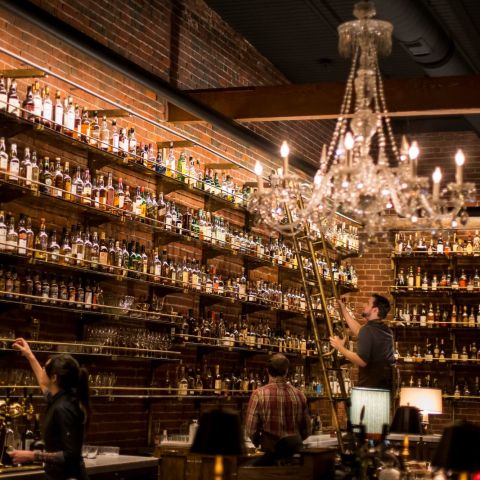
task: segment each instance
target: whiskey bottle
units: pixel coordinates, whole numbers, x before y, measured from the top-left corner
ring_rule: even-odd
[[[18,251],[18,234],[15,229],[15,220],[12,214],[9,221],[9,225],[6,236],[6,248],[5,250],[10,253],[17,253]]]
[[[53,183],[52,193],[54,197],[63,198],[63,191],[64,181],[63,174],[61,166],[61,160],[58,156],[56,159],[56,164],[54,176],[52,183]]]
[[[94,118],[92,124],[91,122],[90,131],[90,140],[89,144],[95,147],[99,147],[100,133],[100,127],[98,119],[98,113],[96,110],[94,113]]]
[[[30,149],[27,147],[25,147],[24,152],[24,157],[21,163],[20,170],[20,181],[22,185],[26,186],[31,188],[32,184],[32,165],[30,157]]]
[[[90,120],[88,116],[88,112],[85,108],[82,113],[81,132],[81,141],[85,143],[89,143],[90,137],[90,128],[91,124]]]
[[[42,99],[43,103],[42,121],[45,126],[51,127],[53,118],[53,106],[52,101],[50,97],[50,91],[48,85],[43,91]]]
[[[102,150],[108,151],[110,146],[110,132],[108,128],[108,125],[106,116],[103,116],[102,122],[102,126],[100,132],[100,143],[99,145]],[[117,145],[117,149],[118,151],[118,147]]]
[[[74,136],[75,132],[75,107],[73,102],[73,98],[69,95],[68,102],[64,109],[64,133],[69,136]]]
[[[85,205],[90,206],[92,205],[92,199],[96,199],[93,194],[93,189],[92,184],[90,178],[90,173],[89,169],[86,169],[84,173],[83,182],[83,186],[81,198],[81,203]],[[96,202],[95,205],[96,207]]]
[[[7,109],[8,97],[5,82],[5,78],[2,76],[0,76],[0,111],[4,111]]]
[[[72,200],[71,191],[72,193],[72,181],[69,170],[69,163],[67,160],[65,163],[63,172],[62,177],[62,187],[61,187],[63,191],[62,193],[65,200]],[[59,182],[60,178],[58,175],[58,180]]]
[[[5,139],[4,137],[0,137],[0,178],[6,178],[7,172],[8,172],[9,160],[7,152],[6,153]]]
[[[37,163],[37,156],[35,151],[32,152],[31,169],[32,167],[31,176],[31,185],[30,187],[32,191],[37,192],[39,191],[40,169]]]
[[[111,150],[113,154],[118,154],[119,150],[119,134],[118,132],[116,120],[114,120],[116,119],[112,120],[112,127],[111,146]]]
[[[7,98],[7,112],[20,117],[20,102],[17,91],[17,83],[15,79],[13,79],[10,85]]]
[[[55,124],[55,129],[58,131],[62,131],[63,121],[63,112],[64,108],[62,103],[60,91],[56,89],[55,102],[55,103],[53,111],[53,120]]]
[[[33,113],[34,109],[33,92],[33,87],[29,85],[28,87],[27,85],[27,90],[24,101],[22,103],[22,117],[30,121],[33,121],[35,117],[34,117]]]
[[[18,227],[18,254],[22,255],[26,255],[27,253],[27,231],[26,226],[25,217],[22,213],[19,218]]]
[[[17,156],[17,145],[13,143],[11,145],[10,158],[8,170],[8,180],[14,183],[18,183],[18,179],[20,172],[20,162]]]

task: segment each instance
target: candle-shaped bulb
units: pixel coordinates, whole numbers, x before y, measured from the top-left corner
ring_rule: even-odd
[[[263,172],[263,168],[260,162],[257,159],[255,166],[254,171],[257,177],[257,187],[259,192],[263,192],[263,178],[262,176]]]
[[[418,158],[420,151],[418,145],[416,141],[413,141],[408,151],[410,159],[412,160],[416,160]]]
[[[288,143],[285,141],[284,140],[281,146],[280,153],[282,158],[288,157],[290,149],[289,151],[289,148]]]
[[[354,146],[354,138],[351,132],[349,131],[348,131],[345,136],[344,141],[344,146],[347,151],[352,150]]]
[[[455,156],[455,161],[457,166],[463,166],[465,162],[465,157],[463,151],[460,149],[458,149]]]
[[[261,163],[257,160],[255,166],[254,171],[257,176],[261,176],[263,173],[263,167]]]
[[[463,166],[465,162],[465,156],[462,150],[458,149],[455,156],[456,170],[456,179],[457,185],[461,185],[463,182]]]
[[[288,145],[286,141],[283,141],[280,151],[281,156],[283,159],[283,174],[286,175],[288,174],[288,161],[289,149]]]
[[[439,200],[440,188],[440,183],[442,176],[441,170],[437,166],[432,175],[433,185],[433,201],[436,202]]]

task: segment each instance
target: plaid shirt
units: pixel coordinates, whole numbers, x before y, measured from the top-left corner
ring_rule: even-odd
[[[270,383],[255,390],[252,394],[250,398],[247,410],[246,423],[246,433],[252,440],[254,444],[258,444],[258,433],[264,432],[272,435],[278,439],[292,435],[300,435],[303,440],[311,434],[311,427],[306,398],[303,393],[291,385],[286,383],[284,378],[279,377],[271,380]]]

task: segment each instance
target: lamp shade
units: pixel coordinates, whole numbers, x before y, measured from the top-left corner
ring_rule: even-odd
[[[372,434],[381,434],[383,425],[390,424],[390,391],[381,389],[372,389],[361,387],[353,387],[351,397],[350,420],[353,424],[359,424],[361,419],[361,414],[363,407],[365,407],[363,421],[366,427],[367,433]]]
[[[432,464],[437,467],[439,467],[456,472],[473,472],[480,471],[480,457],[479,453],[480,437],[480,427],[468,422],[458,422],[451,426],[445,428],[433,459]]]
[[[418,408],[410,406],[399,406],[396,411],[390,427],[390,432],[394,433],[413,434],[421,434],[422,430],[420,410]]]
[[[206,412],[201,416],[198,429],[191,447],[190,452],[207,455],[242,455],[243,449],[242,430],[238,413],[230,410],[219,408]]]
[[[400,399],[399,406],[413,406],[419,409],[424,414],[441,414],[443,410],[442,407],[442,391],[439,389],[410,387],[404,387],[400,389]]]

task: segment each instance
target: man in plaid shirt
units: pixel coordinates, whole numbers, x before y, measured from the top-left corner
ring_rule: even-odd
[[[303,440],[311,434],[311,423],[305,395],[299,390],[286,382],[286,377],[289,366],[289,361],[283,354],[275,354],[270,359],[267,366],[269,380],[268,384],[255,390],[252,394],[248,404],[246,420],[246,433],[251,439],[255,446],[259,446],[268,455],[274,453],[273,457],[289,456],[299,449]],[[269,460],[265,459],[264,464]]]

